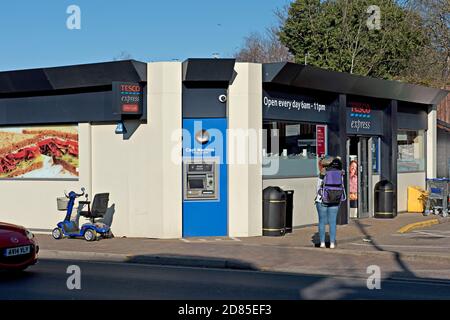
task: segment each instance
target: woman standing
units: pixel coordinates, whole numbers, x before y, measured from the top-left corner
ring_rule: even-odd
[[[325,249],[325,229],[327,224],[329,224],[330,244],[330,248],[335,248],[337,215],[338,213],[340,202],[345,201],[346,200],[343,182],[343,172],[342,162],[339,157],[333,158],[324,158],[319,163],[320,173],[317,185],[317,192],[315,202],[319,217],[319,229],[320,247]]]

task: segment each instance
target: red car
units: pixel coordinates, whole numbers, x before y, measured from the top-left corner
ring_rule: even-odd
[[[0,222],[0,270],[4,269],[11,270],[23,270],[37,262],[37,254],[39,250],[39,247],[36,242],[32,233],[24,227]]]

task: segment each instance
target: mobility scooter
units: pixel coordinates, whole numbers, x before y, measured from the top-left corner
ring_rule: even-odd
[[[108,207],[109,195],[108,193],[96,194],[91,207],[88,200],[88,196],[85,192],[85,188],[81,188],[82,193],[78,194],[72,191],[65,195],[69,202],[62,202],[63,197],[58,199],[58,209],[66,211],[66,215],[64,220],[58,223],[56,228],[52,232],[53,239],[62,239],[63,237],[76,238],[82,237],[87,241],[94,241],[101,237],[104,238],[108,238],[112,237],[110,226],[100,222],[96,222],[95,219],[104,217]],[[85,194],[86,200],[84,201],[79,201],[77,216],[75,220],[71,220],[72,213],[75,202],[75,200]],[[86,223],[79,227],[79,217],[81,216],[90,219],[90,223]],[[86,204],[88,207],[88,211],[81,211]]]

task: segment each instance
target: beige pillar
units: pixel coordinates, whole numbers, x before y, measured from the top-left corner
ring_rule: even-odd
[[[262,179],[260,158],[262,142],[261,140],[262,118],[262,68],[261,64],[235,63],[235,70],[237,75],[229,89],[228,106],[228,185],[228,196],[229,236],[234,237],[257,236],[262,234]]]
[[[181,111],[181,63],[177,62],[148,63],[147,122],[133,121],[126,121],[125,126],[131,135],[126,138],[120,134],[115,134],[115,124],[100,124],[92,125],[92,162],[93,188],[95,193],[102,192],[110,192],[110,205],[114,205],[115,211],[112,227],[114,234],[118,236],[160,238],[180,238],[182,234],[181,141],[182,116]]]
[[[150,236],[160,238],[178,238],[182,236],[182,167],[181,163],[182,153],[182,66],[181,62],[148,63],[148,122],[150,133],[148,142],[152,155],[149,163],[151,174],[150,178],[149,203],[152,219],[152,226]]]
[[[428,118],[428,129],[426,135],[427,146],[426,149],[426,158],[427,174],[427,178],[436,178],[437,170],[437,115],[436,106],[429,107]]]

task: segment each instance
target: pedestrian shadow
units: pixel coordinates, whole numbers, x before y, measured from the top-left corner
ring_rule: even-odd
[[[401,254],[400,252],[393,250],[387,250],[383,248],[377,242],[367,230],[365,226],[360,221],[356,220],[355,219],[355,224],[357,227],[367,240],[370,245],[378,251],[387,252],[389,252],[393,254],[395,258],[395,260],[398,266],[399,266],[403,273],[407,274],[409,277],[413,277],[416,278],[415,274],[407,265],[402,259]]]

